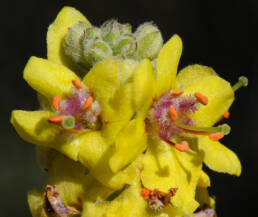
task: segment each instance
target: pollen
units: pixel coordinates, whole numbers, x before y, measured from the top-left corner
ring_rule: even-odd
[[[65,115],[59,115],[61,116],[56,116],[48,118],[48,122],[51,123],[57,124],[62,122],[63,120],[67,118],[67,116]]]
[[[180,144],[175,144],[174,146],[178,151],[183,152],[188,152],[189,148],[189,145],[187,141],[184,141]]]
[[[175,98],[178,97],[184,93],[185,92],[181,89],[174,91],[171,93],[171,97]]]
[[[61,96],[60,95],[56,95],[53,99],[52,104],[55,110],[60,110],[59,101],[60,103]]]
[[[226,119],[228,119],[230,115],[230,113],[228,111],[224,113],[223,117]]]
[[[141,190],[141,196],[145,199],[149,198],[150,194],[151,194],[151,190],[144,188]]]
[[[91,96],[87,98],[84,104],[81,109],[83,112],[87,110],[91,105],[93,101],[93,97]]]
[[[175,108],[171,105],[170,105],[169,109],[170,113],[170,117],[173,122],[177,120],[178,116],[178,115]]]
[[[73,85],[78,89],[84,88],[83,87],[83,85],[81,84],[82,83],[76,80],[72,80]]]
[[[197,92],[194,94],[198,102],[204,105],[207,105],[208,104],[208,100],[207,96],[204,95],[198,92]]]
[[[217,141],[223,138],[224,136],[224,134],[220,132],[216,132],[218,133],[213,133],[209,135],[209,138],[214,141]]]

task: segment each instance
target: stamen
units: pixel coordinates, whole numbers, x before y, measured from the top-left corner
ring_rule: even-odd
[[[177,126],[185,131],[195,134],[199,134],[203,135],[208,134],[220,132],[224,134],[224,135],[228,135],[229,134],[231,129],[229,125],[228,124],[224,124],[219,127],[200,127],[190,126],[178,123],[175,125]]]
[[[52,103],[52,104],[55,109],[56,110],[60,110],[59,104],[61,97],[60,95],[56,95],[53,100]]]
[[[62,120],[62,127],[65,129],[70,129],[74,128],[75,124],[75,118],[73,116],[70,116],[66,117],[66,118]]]
[[[82,112],[83,110],[83,112],[87,110],[91,105],[93,101],[93,97],[91,96],[89,97],[88,97],[81,109]]]
[[[82,83],[76,80],[72,80],[73,85],[78,89],[84,88],[83,87],[83,85],[81,84]]]
[[[230,115],[230,113],[228,111],[224,113],[223,117],[226,119],[228,119]]]
[[[141,190],[141,196],[145,199],[149,198],[150,194],[151,194],[151,190],[144,188]]]
[[[224,136],[224,134],[220,132],[216,133],[214,133],[209,135],[209,138],[214,141],[217,141],[223,138]]]
[[[174,107],[173,107],[171,104],[169,108],[170,112],[170,115],[171,119],[173,122],[177,120],[178,116],[176,111]]]
[[[189,149],[189,145],[187,141],[184,141],[180,144],[175,144],[174,147],[178,150],[182,152],[187,152]]]
[[[198,102],[204,105],[207,105],[208,103],[208,98],[204,95],[199,92],[197,92],[194,94]]]
[[[175,98],[181,95],[181,93],[182,95],[184,91],[181,89],[174,91],[171,93],[171,95],[174,99]]]
[[[66,118],[68,117],[65,115],[59,115],[61,116],[56,116],[48,118],[48,122],[50,123],[54,123],[55,124],[60,123]]]
[[[232,88],[234,92],[238,90],[239,88],[248,86],[248,78],[244,76],[240,76],[239,79],[239,80]]]

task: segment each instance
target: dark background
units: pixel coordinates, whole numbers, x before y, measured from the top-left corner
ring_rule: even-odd
[[[30,216],[26,200],[26,194],[29,189],[42,186],[46,175],[37,167],[34,150],[34,146],[21,140],[9,122],[11,110],[16,109],[33,110],[38,108],[36,93],[23,81],[22,74],[24,66],[31,55],[42,57],[46,57],[46,45],[45,40],[48,25],[53,21],[61,8],[66,5],[74,6],[88,17],[92,24],[99,25],[109,18],[118,18],[120,22],[129,22],[135,27],[144,22],[152,20],[158,25],[166,40],[176,32],[183,38],[184,48],[179,68],[194,63],[199,63],[213,67],[221,76],[234,83],[240,75],[248,76],[250,83],[248,87],[236,93],[236,100],[231,108],[231,117],[228,122],[232,127],[232,134],[223,139],[223,143],[236,152],[241,160],[244,169],[240,178],[211,172],[212,184],[211,193],[217,196],[217,209],[219,217],[251,216],[257,208],[258,150],[257,138],[258,132],[258,107],[257,96],[258,68],[257,40],[258,6],[257,1],[218,1],[156,0],[122,1],[114,0],[100,1],[84,0],[68,1],[18,0],[16,1],[1,1],[0,9],[0,53],[1,103],[0,112],[2,125],[0,125],[1,138],[0,157],[0,216],[7,217],[22,216]]]

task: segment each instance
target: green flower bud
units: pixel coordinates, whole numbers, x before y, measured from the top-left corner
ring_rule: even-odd
[[[101,61],[106,58],[110,57],[113,53],[112,50],[108,44],[101,39],[97,38],[93,39],[90,39],[84,38],[83,43],[83,49],[84,61],[92,65],[96,64],[96,63]]]
[[[115,47],[119,40],[120,36],[131,33],[131,28],[130,24],[121,24],[116,21],[118,20],[112,19],[107,21],[101,26],[101,28],[102,36],[104,41],[105,41],[113,48]]]
[[[158,28],[152,24],[150,23],[146,23],[142,25],[138,27],[138,28],[134,34],[136,38],[137,42],[137,50],[135,56],[138,59],[146,58],[153,59],[157,56],[162,47],[163,43],[163,39],[161,34]]]
[[[89,26],[89,24],[84,22],[80,22],[69,28],[63,42],[63,46],[65,54],[69,56],[74,62],[81,64],[86,65],[84,64],[83,63],[83,53],[82,46],[81,44],[86,30]]]
[[[87,39],[102,38],[101,35],[101,30],[99,28],[95,27],[89,27],[91,28],[87,28],[85,32],[85,37],[89,38]]]
[[[137,46],[136,40],[133,35],[125,35],[120,37],[114,49],[113,48],[114,54],[114,55],[129,56],[133,55],[136,50]]]

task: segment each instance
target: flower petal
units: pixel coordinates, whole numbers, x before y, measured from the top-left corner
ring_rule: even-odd
[[[81,21],[86,22],[90,24],[88,20],[78,11],[75,9],[71,7],[64,7],[59,13],[53,24],[50,25],[47,34],[47,46],[48,60],[52,61],[54,63],[67,66],[67,67],[74,68],[74,66],[67,56],[65,56],[62,46],[62,43],[65,36],[69,27],[70,27]]]
[[[198,81],[188,86],[184,90],[184,94],[194,94],[195,92],[199,92],[204,95],[208,97],[208,105],[205,106],[201,105],[201,108],[196,112],[192,116],[195,121],[197,126],[211,126],[215,124],[223,115],[228,110],[232,103],[234,99],[234,93],[229,83],[221,78],[217,76],[205,76],[205,77],[198,79]]]
[[[96,64],[84,78],[83,81],[88,88],[92,91],[94,95],[100,104],[102,110],[101,115],[102,121],[103,123],[108,122],[121,121],[125,120],[129,120],[133,114],[134,110],[132,100],[132,84],[128,83],[120,87],[120,83],[117,72],[118,70],[118,61],[114,58],[109,58],[98,64]]]
[[[45,146],[49,143],[55,140],[60,131],[58,127],[52,124],[48,123],[47,119],[55,114],[49,111],[33,111],[29,112],[29,111],[16,110],[12,112],[11,121],[17,132],[23,139],[31,143]]]
[[[59,94],[61,95],[70,93],[72,89],[72,80],[79,80],[79,78],[70,70],[64,66],[53,63],[47,60],[35,57],[31,57],[28,62],[24,70],[24,78],[28,83],[31,87],[46,97],[51,101],[54,97]]]
[[[43,208],[43,204],[42,195],[39,191],[35,190],[30,190],[28,193],[27,198],[30,210],[31,213],[33,217],[47,217],[47,216]]]
[[[207,206],[211,208],[215,209],[215,200],[211,197],[209,195],[207,188],[199,187],[197,187],[196,192],[196,200],[200,203],[200,207],[205,207]]]
[[[174,35],[163,47],[160,52],[157,59],[156,69],[157,87],[157,97],[159,97],[170,89],[175,89],[176,87],[176,76],[178,64],[181,56],[182,50],[182,42],[181,38],[177,35]]]
[[[112,189],[116,190],[120,189],[126,184],[130,184],[134,181],[136,176],[139,171],[139,168],[142,168],[142,155],[140,155],[130,164],[125,168],[117,173],[113,173],[108,163],[109,160],[112,155],[111,149],[109,149],[102,157],[96,166],[96,167],[91,170],[91,174],[100,182],[104,185]]]
[[[208,136],[199,136],[198,145],[199,143],[199,149],[204,152],[204,163],[211,169],[218,172],[221,172],[239,176],[241,173],[241,164],[236,154],[232,151],[217,141],[213,141],[208,138]]]
[[[134,71],[137,66],[138,62],[131,60],[126,60],[118,59],[117,62],[117,74],[120,85],[123,85],[129,82],[132,82],[133,76]]]
[[[112,156],[109,161],[109,165],[110,165],[112,171],[115,173],[130,163],[146,149],[147,135],[145,129],[145,124],[144,119],[140,116],[139,116],[127,123],[126,125],[117,136],[115,141],[114,148],[114,152]]]
[[[106,186],[113,189],[120,189],[125,183],[129,183],[134,177],[136,173],[136,169],[139,164],[139,160],[133,163],[125,169],[115,174],[111,170],[108,163],[111,156],[111,152],[110,145],[106,143],[100,132],[90,132],[81,137],[80,144],[80,149],[78,158],[80,162],[90,170],[92,175],[99,181]]]
[[[202,187],[206,188],[211,186],[210,179],[208,175],[202,170],[201,173],[198,184],[198,187]]]
[[[171,188],[179,188],[176,194],[171,200],[173,205],[181,209],[188,214],[192,214],[199,204],[195,200],[195,196],[194,194],[196,185],[200,175],[201,165],[201,159],[197,156],[192,156],[187,153],[180,153],[172,147],[171,147],[166,143],[159,140],[152,140],[146,153],[144,157],[143,162],[144,169],[141,174],[142,184],[149,189],[159,189],[160,191],[167,192]],[[196,162],[196,166],[194,163],[191,162]]]
[[[216,73],[212,68],[205,66],[197,64],[193,64],[195,65],[190,65],[182,69],[177,76],[177,78],[176,79],[179,85],[183,85],[183,89],[184,88],[195,83],[200,79],[201,79],[206,76],[216,76]]]
[[[112,193],[112,191],[106,187],[102,185],[95,179],[89,174],[86,174],[86,168],[84,167],[78,162],[71,160],[60,154],[58,154],[53,162],[51,167],[48,172],[49,176],[48,184],[55,185],[57,188],[61,198],[63,199],[66,204],[71,205],[76,205],[80,206],[82,201],[85,196],[85,190],[87,191],[88,199],[89,201],[99,199],[105,199],[108,195]],[[91,192],[90,196],[88,191]]]
[[[152,65],[151,62],[147,59],[145,59],[141,61],[141,62],[137,67],[134,73],[134,82],[133,86],[134,90],[134,95],[133,97],[136,110],[138,110],[144,106],[144,108],[149,108],[150,104],[152,103],[152,99],[155,85],[154,84],[154,77]]]

